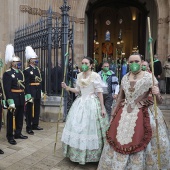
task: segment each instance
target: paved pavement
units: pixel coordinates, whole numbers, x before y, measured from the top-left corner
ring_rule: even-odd
[[[80,165],[77,163],[73,163],[68,159],[63,157],[62,152],[62,146],[60,140],[58,140],[58,142],[56,146],[56,153],[54,156],[54,146],[56,127],[56,123],[54,123],[40,122],[40,126],[44,128],[44,130],[42,131],[33,131],[36,133],[33,135],[29,135],[29,139],[23,140],[17,139],[17,145],[10,145],[7,141],[5,137],[5,129],[3,126],[0,136],[0,147],[5,153],[4,155],[0,155],[0,170],[96,170],[97,168],[97,163],[89,163],[83,166],[84,165]],[[170,130],[170,110],[163,110],[166,122]],[[64,126],[64,123],[60,123],[59,130],[59,139],[61,136],[62,130]],[[25,128],[24,126],[23,133],[25,135],[26,135]]]

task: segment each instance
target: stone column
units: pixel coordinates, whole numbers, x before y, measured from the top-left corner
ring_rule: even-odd
[[[169,11],[168,24],[169,31],[168,38],[168,55],[170,55],[170,8]]]
[[[75,57],[77,64],[80,64],[83,56],[84,56],[84,21],[81,22],[83,23],[76,23],[75,26],[75,38],[74,36],[75,40],[74,38],[75,43],[74,48],[75,46]]]
[[[166,23],[166,18],[159,18],[158,21],[158,37],[157,48],[158,46],[157,50],[158,56],[159,56],[161,61],[165,61],[168,51],[168,39],[169,33],[168,29],[169,30],[168,26],[169,26],[167,22]]]
[[[169,23],[167,22],[169,11],[169,7],[166,0],[160,0],[162,1],[157,0],[158,14],[158,34],[157,49],[157,53],[160,58],[159,58],[162,62],[163,64],[166,59],[166,58],[168,51],[168,38],[170,33],[169,32]]]

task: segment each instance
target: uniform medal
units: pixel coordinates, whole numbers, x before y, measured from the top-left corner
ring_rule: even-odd
[[[10,75],[13,77],[11,78],[15,78],[15,75],[14,74]]]

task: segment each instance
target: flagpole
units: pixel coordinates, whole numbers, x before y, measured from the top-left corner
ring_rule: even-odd
[[[154,95],[153,94],[154,102],[155,118],[156,127],[156,131],[157,147],[157,152],[158,162],[158,166],[159,170],[161,170],[161,166],[160,153],[160,145],[159,138],[158,123],[158,118],[157,105],[156,96]],[[151,64],[152,72],[152,78],[153,86],[155,85],[154,76],[154,72],[153,59],[152,44],[151,32],[150,25],[150,17],[147,18],[148,22],[148,25],[149,39],[150,55]]]
[[[93,55],[94,67],[94,71],[96,71],[95,58],[95,52],[93,53],[94,57]]]
[[[117,47],[116,50],[116,62],[115,60],[116,68],[116,75],[118,78],[118,72],[117,59]]]
[[[56,133],[55,141],[54,148],[54,154],[56,150],[56,145],[58,137],[59,122],[62,116],[62,107],[63,103],[62,105],[63,101],[64,89],[62,88],[60,99],[60,104],[58,116],[57,120]],[[69,40],[67,43],[67,50],[65,55],[65,59],[64,72],[63,82],[65,82],[66,78],[66,72],[68,63],[69,49]]]

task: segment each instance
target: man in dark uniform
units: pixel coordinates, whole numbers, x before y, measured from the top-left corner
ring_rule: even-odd
[[[26,125],[26,130],[28,134],[32,135],[35,133],[31,130],[43,130],[43,128],[39,127],[40,106],[41,94],[41,84],[42,80],[40,71],[38,67],[37,68],[38,62],[38,57],[32,48],[33,47],[27,46],[25,52],[26,59],[29,64],[29,66],[24,70],[25,80],[25,85],[26,99],[28,102],[26,108],[26,121],[27,127]]]
[[[21,66],[21,62],[20,58],[14,55],[14,53],[10,53],[10,51],[14,51],[13,48],[13,47],[10,43],[6,48],[6,53],[5,57],[6,63],[10,62],[11,64],[11,68],[4,73],[3,76],[3,82],[4,90],[8,107],[7,118],[7,132],[6,136],[9,143],[13,145],[17,144],[14,138],[17,139],[27,139],[28,137],[21,134],[22,129],[23,125],[24,106],[25,102],[24,84],[24,76],[21,70],[20,71]],[[12,118],[14,118],[13,115],[15,115],[15,119]],[[14,130],[14,135],[13,133]],[[15,126],[16,124],[16,128]]]
[[[160,60],[159,62],[158,55],[155,54],[154,57],[154,74],[158,81],[160,81],[161,76],[162,72],[162,65]]]

